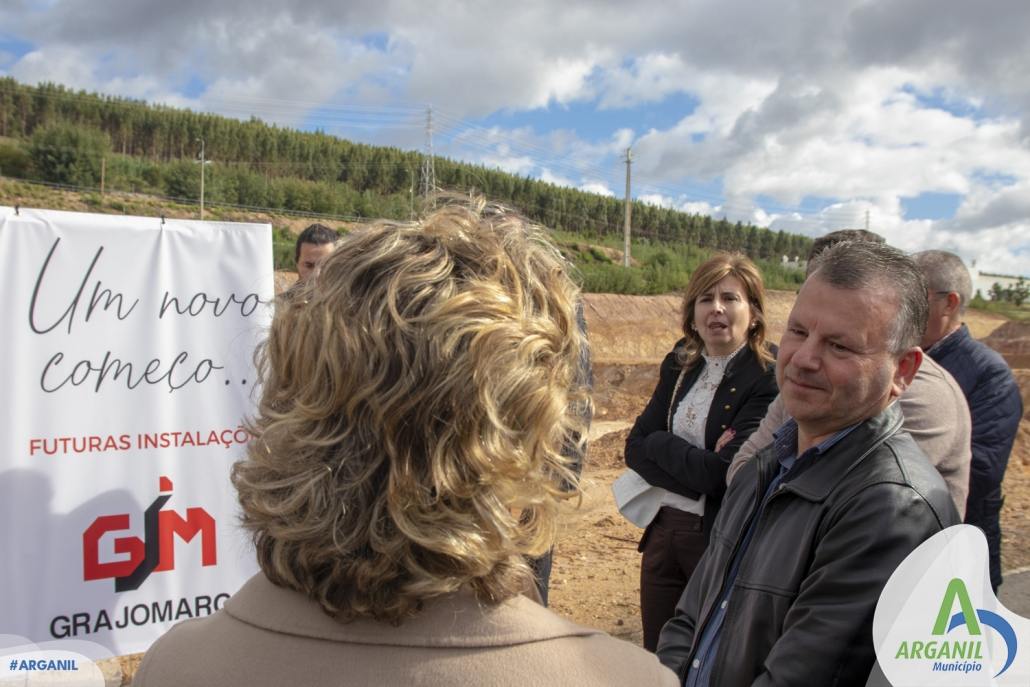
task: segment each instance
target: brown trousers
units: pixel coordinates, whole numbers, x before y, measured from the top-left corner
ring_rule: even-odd
[[[663,626],[674,614],[676,606],[705,549],[702,517],[669,507],[662,507],[654,520],[646,530],[639,547],[643,554],[641,567],[640,588],[644,648],[652,652],[656,651],[659,635]]]

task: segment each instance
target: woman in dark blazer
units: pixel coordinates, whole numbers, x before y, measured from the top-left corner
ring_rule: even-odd
[[[758,426],[777,391],[774,372],[774,350],[765,342],[764,289],[758,269],[747,257],[737,254],[718,254],[701,265],[692,275],[684,298],[682,328],[685,335],[663,361],[656,390],[628,436],[625,452],[627,466],[643,477],[651,486],[665,490],[659,512],[646,529],[638,549],[643,553],[641,573],[641,610],[645,648],[654,652],[662,626],[672,616],[680,596],[704,550],[724,492],[727,467],[737,449]]]

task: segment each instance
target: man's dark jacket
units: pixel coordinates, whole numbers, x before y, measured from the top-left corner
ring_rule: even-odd
[[[626,464],[650,484],[693,499],[705,494],[704,534],[709,535],[725,490],[726,473],[732,457],[759,425],[770,403],[778,394],[773,363],[763,364],[748,345],[743,347],[729,362],[711,403],[705,426],[705,445],[700,448],[671,432],[670,419],[672,413],[696,382],[705,366],[704,357],[686,373],[677,389],[677,382],[683,369],[676,354],[687,341],[681,338],[661,363],[658,383],[650,400],[628,435],[625,450]],[[714,450],[721,435],[729,428],[736,433],[719,451]]]
[[[907,555],[931,535],[960,521],[944,481],[902,427],[902,415],[896,402],[879,415],[864,422],[821,455],[794,466],[798,471],[769,497],[743,559],[731,593],[711,675],[711,687],[742,687],[746,685],[811,686],[864,686],[875,659],[871,631],[875,604],[889,576]],[[694,656],[695,644],[721,596],[724,578],[763,495],[780,468],[772,446],[763,449],[735,478],[726,495],[707,550],[678,605],[676,615],[663,627],[658,648],[659,659],[683,679]]]
[[[930,348],[927,353],[956,379],[968,402],[972,421],[972,456],[965,522],[984,529],[991,555],[991,577],[994,588],[1001,584],[1000,553],[1000,514],[1002,503],[1002,482],[1023,411],[1021,394],[1010,368],[999,354],[981,342],[972,338],[966,326],[962,327]]]

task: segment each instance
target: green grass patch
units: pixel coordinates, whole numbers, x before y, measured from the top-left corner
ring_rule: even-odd
[[[552,235],[562,251],[578,268],[580,285],[587,292],[629,294],[661,294],[678,292],[685,289],[694,270],[717,251],[683,243],[659,242],[642,239],[634,241],[631,246],[632,265],[628,269],[622,265],[621,256],[623,244],[617,237],[592,237],[588,240],[585,236],[556,230]],[[796,291],[804,280],[804,274],[801,270],[787,268],[778,262],[770,260],[756,260],[767,289]]]
[[[1006,302],[988,301],[982,298],[973,298],[969,304],[969,308],[980,311],[1000,315],[1013,320],[1030,321],[1030,303],[1024,303],[1020,306],[1016,306],[1014,303]]]
[[[682,242],[663,242],[640,238],[634,240],[631,250],[633,264],[629,269],[622,266],[622,239],[617,236],[592,236],[564,231],[553,231],[552,238],[577,269],[577,278],[585,292],[628,294],[660,294],[680,292],[685,288],[693,271],[716,251]],[[0,179],[0,204],[19,204],[23,206],[59,209],[82,209],[72,204],[76,198],[93,211],[146,216],[197,217],[198,208],[194,205],[150,196],[110,193],[102,196],[94,191],[77,193],[9,179]],[[273,261],[276,270],[294,270],[295,234],[281,224],[283,215],[234,210],[212,203],[206,206],[206,218],[215,220],[267,222],[273,225]],[[802,271],[785,268],[775,260],[756,260],[767,289],[796,290],[804,280]],[[346,232],[337,221],[319,219],[342,234]]]

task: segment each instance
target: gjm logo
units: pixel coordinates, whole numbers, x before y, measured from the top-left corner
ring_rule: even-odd
[[[202,566],[217,565],[216,527],[214,518],[201,507],[187,508],[185,519],[173,510],[161,511],[162,506],[170,499],[173,486],[171,480],[162,476],[159,483],[160,494],[144,512],[144,540],[131,535],[114,539],[114,553],[128,554],[128,559],[103,563],[99,559],[99,542],[105,533],[129,529],[131,517],[127,514],[99,516],[83,533],[83,552],[84,580],[115,578],[115,592],[137,590],[151,573],[173,570],[175,566],[175,536],[189,543],[199,532],[201,540]]]

